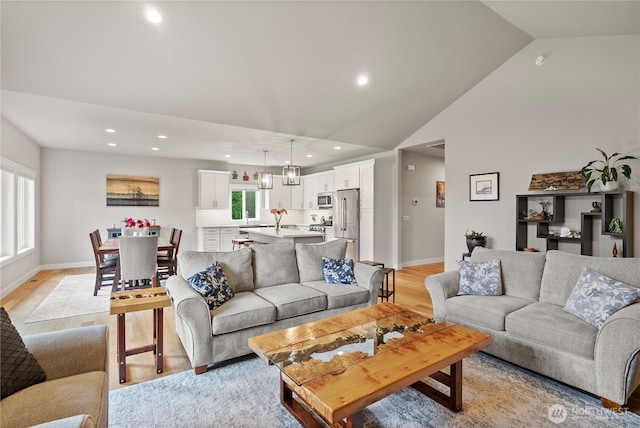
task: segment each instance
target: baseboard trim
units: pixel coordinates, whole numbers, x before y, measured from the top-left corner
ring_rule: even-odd
[[[444,262],[444,257],[440,257],[438,258],[424,259],[420,260],[406,261],[400,263],[400,270],[404,267],[408,267],[420,265],[437,263]]]
[[[22,276],[18,279],[12,283],[5,287],[0,290],[0,299],[3,299],[32,277],[38,273],[41,269],[40,267],[36,267]]]
[[[90,267],[95,266],[95,262],[91,261],[85,262],[77,262],[69,263],[55,264],[41,265],[39,270],[45,270],[64,269],[75,268],[86,267]]]

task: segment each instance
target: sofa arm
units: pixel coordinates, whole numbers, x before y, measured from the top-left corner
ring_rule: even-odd
[[[458,271],[450,271],[432,275],[425,278],[425,285],[431,297],[435,320],[439,322],[446,321],[445,300],[458,294],[460,276]]]
[[[23,336],[23,341],[28,349],[34,356],[46,374],[47,381],[93,371],[101,371],[108,372],[108,329],[106,325],[97,325]]]
[[[369,305],[373,305],[377,303],[378,296],[378,292],[382,284],[384,275],[381,268],[357,262],[354,265],[354,272],[357,284],[369,290],[370,294]]]
[[[192,288],[188,282],[180,276],[170,276],[166,282],[166,288],[172,300],[175,313],[176,329],[193,368],[197,368],[210,363],[211,345],[213,339],[211,321],[211,314],[208,305],[202,296]]]
[[[640,363],[639,359],[640,353],[640,304],[636,303],[618,311],[608,318],[600,329],[596,338],[595,353],[596,372],[599,395],[619,404],[625,404],[631,394],[640,383]]]

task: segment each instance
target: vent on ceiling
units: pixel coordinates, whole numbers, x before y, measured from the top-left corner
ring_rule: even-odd
[[[445,143],[443,142],[438,142],[440,143],[435,143],[427,146],[427,147],[437,149],[444,150],[445,148]]]

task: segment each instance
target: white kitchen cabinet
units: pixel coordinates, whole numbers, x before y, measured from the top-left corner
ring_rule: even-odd
[[[382,261],[377,258],[374,249],[374,209],[360,209],[360,225],[359,254],[360,260],[373,260]]]
[[[232,251],[233,247],[232,240],[238,236],[238,227],[207,227],[203,228],[198,228],[197,245],[198,251]]]
[[[330,192],[335,190],[335,171],[329,171],[316,174],[317,180],[317,193],[324,192]]]
[[[348,164],[350,165],[345,165],[334,167],[334,171],[335,175],[334,180],[336,190],[358,188],[360,187],[360,169],[358,164]]]
[[[238,232],[239,228],[235,227],[225,227],[220,229],[220,251],[233,251],[233,245],[232,240],[238,237]]]
[[[273,175],[273,188],[268,190],[268,198],[266,208],[269,209],[280,209],[284,208],[289,209],[291,200],[290,195],[290,191],[289,186],[283,186],[282,181],[282,176]]]
[[[374,160],[360,165],[359,169],[360,179],[360,205],[361,209],[374,209]]]
[[[293,209],[304,209],[305,207],[304,202],[305,204],[304,197],[304,189],[302,184],[297,186],[286,186],[290,188],[291,202],[290,207]]]
[[[230,196],[229,177],[230,173],[226,172],[205,170],[198,170],[198,190],[199,192],[198,207],[202,209],[220,209],[229,207]]]
[[[317,209],[318,179],[318,174],[313,174],[302,177],[302,181],[304,201],[304,209]]]

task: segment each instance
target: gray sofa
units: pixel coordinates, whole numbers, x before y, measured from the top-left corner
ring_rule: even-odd
[[[435,319],[463,325],[490,334],[493,342],[485,352],[601,397],[605,405],[625,404],[640,382],[640,303],[635,303],[616,312],[606,320],[600,329],[563,310],[564,306],[584,267],[633,286],[640,287],[640,259],[580,256],[553,250],[546,253],[531,253],[486,249],[477,246],[472,253],[471,262],[479,263],[497,259],[501,260],[503,296],[479,296],[473,295],[457,296],[460,276],[458,271],[451,271],[427,277],[425,283],[432,299]]]
[[[345,257],[347,241],[337,240],[318,244],[295,244],[289,243],[257,245],[230,252],[183,252],[178,254],[179,274],[168,278],[166,287],[173,301],[177,333],[196,373],[202,373],[212,364],[252,353],[247,343],[250,337],[339,314],[375,304],[383,276],[382,269],[355,262],[354,269],[357,285],[327,284],[322,278],[322,256],[339,260]],[[193,274],[202,270],[215,261],[220,262],[223,272],[235,294],[233,298],[214,310],[210,310],[202,296],[192,288],[187,279]]]
[[[109,340],[107,326],[101,325],[77,328],[24,336],[22,338],[28,350],[36,359],[46,375],[46,380],[14,393],[0,401],[0,427],[29,427],[33,426],[52,427],[108,427],[108,399],[109,395],[108,366],[108,346]]]

